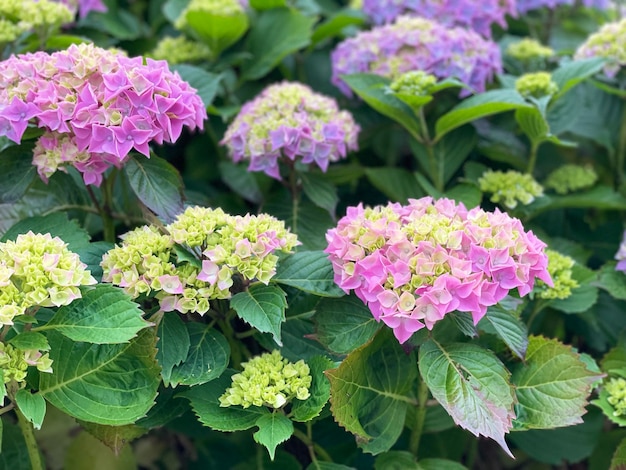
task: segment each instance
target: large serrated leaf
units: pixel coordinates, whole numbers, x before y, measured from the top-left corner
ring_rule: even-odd
[[[286,295],[284,291],[277,286],[258,284],[253,284],[247,291],[241,292],[232,297],[231,302],[231,306],[237,313],[239,317],[261,332],[271,333],[275,341],[279,346],[282,345],[281,336],[281,324],[285,321]]]
[[[556,340],[537,336],[530,336],[526,356],[526,363],[518,365],[513,371],[512,382],[515,386],[518,403],[516,408],[517,416],[514,426],[519,429],[544,429],[568,426],[582,422],[581,416],[585,413],[585,407],[593,384],[601,375],[588,369],[586,365],[572,349]]]
[[[260,429],[253,434],[254,440],[258,443],[266,447],[273,462],[277,445],[289,439],[293,433],[294,429],[292,421],[283,414],[274,412],[276,413],[269,414],[262,416],[256,421],[255,425]]]
[[[52,237],[59,237],[68,245],[68,249],[72,251],[88,245],[90,238],[89,234],[74,220],[70,220],[66,213],[56,212],[49,215],[31,217],[21,220],[10,228],[2,237],[0,241],[15,240],[19,235],[30,231],[43,234],[50,233]]]
[[[334,277],[332,265],[329,260],[327,255],[321,251],[302,251],[292,255],[281,261],[277,269],[276,275],[271,279],[275,282],[291,286],[309,293],[324,297],[340,297],[346,294],[334,283]]]
[[[308,361],[312,382],[310,389],[310,397],[304,401],[298,400],[293,400],[292,411],[292,420],[304,422],[309,421],[319,415],[325,405],[328,401],[330,394],[330,385],[328,380],[324,374],[325,371],[333,367],[333,362],[328,358],[321,356],[315,356]]]
[[[106,284],[100,284],[94,288],[85,291],[80,299],[76,299],[70,304],[59,308],[54,316],[46,325],[33,329],[33,331],[45,331],[56,330],[74,341],[81,341],[89,343],[104,344],[124,343],[135,337],[140,330],[151,325],[142,318],[142,312],[137,304],[131,300],[129,296],[119,288]]]
[[[523,360],[525,356],[528,343],[528,331],[525,324],[520,321],[515,314],[508,311],[498,304],[488,308],[487,313],[479,322],[478,327],[488,332],[496,334],[509,348],[516,356]]]
[[[158,324],[157,333],[158,340],[156,345],[157,349],[156,358],[162,369],[161,374],[164,382],[167,386],[170,381],[172,373],[172,369],[180,364],[187,358],[190,347],[190,340],[189,333],[183,322],[175,312],[170,313],[166,313]]]
[[[419,371],[434,397],[448,412],[457,424],[474,434],[489,437],[498,443],[508,454],[512,456],[503,436],[511,430],[514,415],[513,408],[515,396],[509,380],[510,373],[492,352],[475,344],[455,343],[443,346],[432,339],[420,346],[419,357]]]
[[[336,421],[343,427],[357,436],[357,441],[364,451],[375,454],[387,451],[395,444],[403,429],[408,406],[414,402],[410,395],[413,389],[416,376],[415,358],[412,353],[407,355],[388,330],[382,330],[371,342],[349,354],[338,368],[326,371],[331,384],[331,410]]]
[[[67,414],[81,420],[110,425],[123,425],[132,423],[144,415],[154,403],[160,379],[159,368],[154,357],[156,353],[154,331],[144,330],[138,337],[128,343],[99,345],[73,341],[57,332],[50,330],[47,334],[51,348],[50,357],[53,361],[53,374],[39,374],[39,393],[52,404]]]

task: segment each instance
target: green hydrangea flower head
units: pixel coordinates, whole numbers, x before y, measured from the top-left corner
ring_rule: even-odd
[[[554,56],[554,50],[549,47],[543,45],[537,40],[530,38],[525,38],[521,40],[510,44],[507,48],[505,53],[509,56],[521,61],[529,61],[537,59],[545,59]]]
[[[0,17],[0,44],[4,44],[12,42],[18,39],[19,36],[24,32],[25,32],[25,28],[21,25],[16,24],[9,20]]]
[[[561,166],[555,170],[548,176],[544,182],[545,187],[553,190],[559,194],[564,194],[591,187],[596,183],[598,176],[592,166],[581,166],[573,164],[567,164]]]
[[[277,349],[270,353],[266,353],[251,359],[247,362],[242,363],[243,371],[232,376],[232,384],[219,399],[221,407],[238,406],[245,408],[252,406],[265,406],[273,408],[280,408],[294,399],[305,400],[310,396],[310,389],[312,381],[309,367],[302,359],[293,364],[283,357]]]
[[[199,12],[206,12],[221,16],[233,16],[239,14],[244,13],[244,8],[242,4],[239,0],[191,0],[185,9],[176,21],[174,26],[178,29],[182,29],[188,26],[187,19],[188,13]]]
[[[604,387],[609,396],[607,400],[614,408],[613,414],[615,417],[626,415],[626,380],[620,377],[618,378],[613,377],[608,382],[604,384]]]
[[[522,96],[540,98],[544,96],[552,95],[558,92],[558,86],[552,79],[550,72],[534,72],[532,73],[527,73],[518,78],[515,83],[515,88]]]
[[[14,381],[19,383],[24,382],[27,374],[27,370],[29,366],[34,366],[41,372],[52,373],[52,362],[47,353],[42,353],[37,350],[21,350],[14,347],[10,344],[5,344],[0,342],[0,369],[2,372],[4,383],[8,383]]]
[[[181,35],[176,37],[165,37],[161,39],[153,50],[149,55],[156,60],[166,60],[169,64],[188,63],[198,62],[209,59],[213,56],[208,46],[200,42],[191,40],[186,37]]]
[[[57,237],[52,238],[50,234],[36,234],[31,231],[25,234],[20,234],[15,241],[0,242],[0,325],[10,325],[15,316],[24,314],[27,309],[34,306],[57,307],[70,304],[74,300],[81,297],[79,286],[92,285],[97,282],[76,254],[67,249],[67,244]]]
[[[535,198],[543,195],[543,187],[529,174],[524,174],[513,170],[509,170],[505,172],[499,171],[487,170],[478,180],[480,190],[484,193],[492,193],[490,200],[495,203],[502,204],[508,208],[513,209],[519,204],[527,205],[533,202]]]
[[[54,30],[65,24],[72,22],[75,14],[66,4],[45,0],[31,1],[22,1],[19,12],[20,23],[29,29],[38,30]]]
[[[553,250],[547,249],[546,254],[548,257],[548,273],[549,273],[554,285],[551,287],[541,280],[536,281],[536,291],[538,297],[544,299],[563,299],[568,298],[571,294],[573,289],[579,287],[579,283],[572,277],[572,271],[575,261],[570,257]]]
[[[437,78],[433,75],[420,70],[415,71],[410,71],[402,74],[391,83],[390,88],[394,93],[399,93],[403,94],[420,96],[429,94],[429,89],[437,83]]]
[[[626,17],[617,22],[606,23],[595,33],[589,36],[585,42],[579,47],[574,56],[575,60],[593,57],[603,57],[608,59],[608,63],[604,66],[604,73],[609,77],[614,77],[626,63],[626,49],[623,45],[626,37]]]

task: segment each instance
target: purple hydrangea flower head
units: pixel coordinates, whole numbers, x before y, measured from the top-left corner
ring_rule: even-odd
[[[352,290],[369,308],[375,319],[392,328],[397,339],[403,344],[416,331],[424,327],[430,329],[448,313],[456,310],[471,313],[475,324],[485,315],[487,308],[503,299],[515,287],[522,296],[532,291],[536,277],[552,287],[552,282],[547,268],[548,259],[544,251],[546,245],[531,232],[526,232],[520,221],[497,209],[493,212],[486,212],[479,208],[469,210],[449,199],[434,200],[426,197],[418,200],[410,200],[406,206],[395,203],[371,208],[349,207],[346,214],[326,236],[328,243],[326,250],[333,265],[335,282],[347,293]]]
[[[606,23],[596,32],[590,35],[584,43],[580,45],[575,54],[573,59],[581,59],[593,57],[603,57],[609,60],[604,68],[604,73],[611,78],[615,77],[621,68],[626,65],[626,48],[624,48],[624,42],[626,39],[626,18],[616,22]]]
[[[394,79],[406,72],[414,70],[421,70],[440,78],[456,77],[477,91],[484,91],[486,83],[492,80],[495,73],[502,71],[500,51],[495,43],[482,37],[476,32],[459,27],[448,27],[434,21],[419,17],[401,16],[394,23],[376,27],[341,42],[332,52],[332,75],[331,80],[346,96],[352,96],[352,92],[340,75],[359,73],[373,73]],[[468,95],[468,91],[464,89],[461,95]]]
[[[71,165],[81,171],[86,184],[100,184],[103,172],[112,165],[120,167],[128,160],[130,151],[134,150],[150,157],[149,143],[176,142],[184,127],[201,129],[207,116],[205,108],[196,91],[175,72],[170,71],[166,62],[147,59],[145,65],[141,58],[129,58],[119,52],[101,49],[91,44],[80,44],[52,54],[42,52],[13,56],[0,63],[0,133],[19,144],[27,126],[32,123],[45,130],[35,147],[34,162],[42,179],[46,180],[58,169]]]
[[[105,4],[100,0],[54,0],[57,2],[65,5],[71,10],[78,13],[80,18],[86,17],[91,11],[102,12],[106,12],[107,8]]]
[[[516,3],[517,9],[520,14],[523,14],[529,11],[544,8],[554,9],[561,5],[574,5],[576,0],[517,0]],[[612,3],[610,0],[582,0],[580,3],[586,7],[600,9],[606,9],[610,7]]]
[[[615,258],[618,262],[615,269],[619,271],[626,273],[626,230],[623,236],[623,238],[617,253],[616,252]]]
[[[418,15],[425,18],[434,19],[447,26],[462,26],[473,30],[486,37],[491,37],[491,27],[494,23],[506,28],[506,15],[516,16],[516,9],[515,0],[484,0],[480,2],[472,0],[364,0],[362,8],[365,14],[369,16],[373,23],[378,25],[392,22],[400,16],[405,14]]]
[[[334,99],[313,92],[308,86],[298,83],[282,82],[268,87],[255,99],[245,104],[238,115],[227,130],[221,143],[227,146],[234,162],[249,160],[248,171],[262,171],[274,178],[280,179],[279,160],[284,158],[292,162],[298,159],[305,164],[316,164],[322,171],[326,171],[330,162],[345,158],[347,152],[357,150],[357,137],[360,129],[349,112],[340,110]]]

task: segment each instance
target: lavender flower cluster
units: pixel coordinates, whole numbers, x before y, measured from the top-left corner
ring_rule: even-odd
[[[418,200],[410,200],[406,207],[396,203],[371,208],[349,207],[346,216],[339,220],[337,227],[327,231],[328,246],[326,250],[333,265],[335,282],[347,293],[352,290],[370,309],[375,319],[392,328],[397,339],[402,343],[408,340],[414,332],[426,326],[429,330],[448,313],[457,310],[471,313],[475,324],[484,316],[488,307],[500,301],[515,287],[522,296],[532,291],[536,277],[552,287],[552,281],[547,269],[549,257],[543,252],[546,245],[531,232],[525,232],[520,221],[500,211],[486,212],[479,208],[469,210],[449,199],[432,200],[429,196]]]
[[[129,58],[119,52],[102,49],[90,44],[71,45],[67,50],[49,54],[42,52],[13,56],[0,63],[0,134],[19,144],[27,127],[32,123],[45,130],[36,145],[33,162],[44,182],[56,171],[70,164],[82,173],[85,184],[101,184],[103,172],[112,165],[119,167],[128,159],[129,152],[134,149],[150,158],[149,142],[175,142],[186,125],[190,129],[202,128],[207,115],[202,101],[194,89],[175,72],[170,71],[166,62],[148,59],[145,65],[141,57]]]
[[[484,91],[486,85],[502,68],[500,52],[498,46],[493,42],[482,37],[478,33],[459,27],[448,27],[438,22],[419,17],[401,16],[392,24],[376,27],[369,31],[362,32],[341,42],[332,52],[332,75],[331,80],[346,96],[352,96],[352,92],[340,76],[357,73],[373,73],[393,79],[408,71],[421,70],[442,79],[450,77],[456,77],[477,91]],[[462,94],[466,95],[470,92],[463,89]]]
[[[554,9],[561,5],[573,5],[577,2],[574,0],[517,0],[516,3],[518,12],[523,14],[529,11],[544,8]],[[580,3],[586,7],[600,9],[606,9],[610,7],[612,2],[609,0],[582,0]]]
[[[91,11],[100,12],[106,12],[107,8],[105,4],[100,0],[56,0],[57,2],[65,5],[72,11],[76,14],[77,12],[80,18],[86,17]]]

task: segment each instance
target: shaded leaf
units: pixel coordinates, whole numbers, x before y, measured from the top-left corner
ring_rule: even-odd
[[[276,274],[272,279],[273,282],[288,285],[312,294],[324,297],[341,297],[345,293],[334,282],[333,267],[326,254],[321,251],[300,251],[282,260],[278,266]]]
[[[36,177],[36,169],[32,162],[32,146],[25,143],[24,145],[12,146],[0,152],[0,189],[0,203],[13,203],[22,197]]]
[[[394,450],[383,453],[377,456],[374,465],[374,470],[420,470],[418,465],[415,457],[411,452]]]
[[[329,399],[330,395],[330,384],[323,372],[333,367],[333,361],[323,356],[315,356],[307,361],[312,379],[312,383],[310,389],[310,397],[305,400],[294,400],[292,406],[292,420],[303,422],[309,421],[319,415]]]
[[[620,442],[620,443],[614,453],[611,462],[610,470],[622,470],[626,469],[626,438]]]
[[[478,325],[479,328],[487,332],[496,334],[509,348],[517,357],[523,360],[525,356],[528,345],[528,331],[525,324],[520,321],[515,313],[510,312],[500,305],[497,304],[488,308],[486,315],[482,318]]]
[[[365,173],[371,184],[380,191],[392,201],[405,203],[411,198],[421,198],[426,194],[417,183],[413,174],[407,170],[402,168],[383,167],[379,168],[366,168]]]
[[[334,217],[337,204],[339,200],[337,193],[337,188],[324,177],[323,175],[314,173],[301,173],[300,177],[302,181],[302,188],[305,195],[316,205],[326,210]]]
[[[241,292],[232,297],[231,302],[231,306],[237,313],[239,317],[261,332],[266,332],[271,333],[276,343],[281,347],[281,324],[285,321],[286,295],[284,291],[277,286],[265,285],[258,283],[250,286],[247,291]]]
[[[312,45],[314,46],[326,39],[340,36],[343,29],[348,26],[361,26],[364,22],[364,16],[361,12],[352,10],[342,10],[333,15],[316,27],[311,38]]]
[[[175,64],[170,66],[171,70],[178,72],[183,80],[189,83],[197,91],[197,95],[201,98],[205,108],[211,105],[218,90],[219,84],[223,77],[222,75],[211,73],[206,71],[202,68],[187,64]]]
[[[135,439],[145,434],[147,430],[139,426],[132,424],[121,426],[114,426],[104,425],[86,422],[80,422],[80,425],[90,434],[103,444],[113,451],[115,455],[119,455],[122,448]]]
[[[260,204],[263,199],[263,194],[252,172],[248,171],[246,165],[238,165],[228,161],[221,161],[218,165],[223,182],[232,190],[243,198],[256,204]]]
[[[626,275],[624,272],[616,270],[616,262],[612,261],[602,266],[598,271],[597,276],[597,280],[594,284],[608,292],[613,297],[617,299],[626,300]]]
[[[157,328],[157,333],[158,340],[156,345],[157,349],[156,358],[161,368],[161,374],[165,385],[169,385],[173,368],[183,362],[188,356],[190,348],[190,339],[188,331],[180,317],[174,312],[164,314]]]

